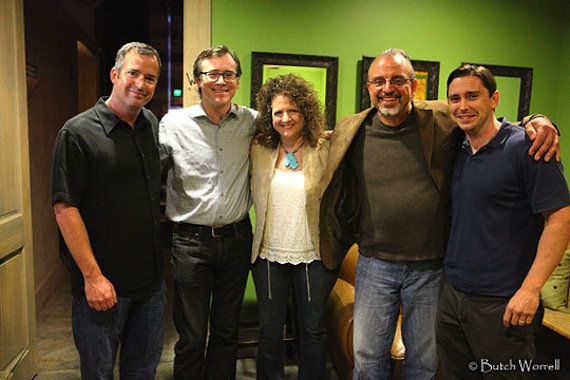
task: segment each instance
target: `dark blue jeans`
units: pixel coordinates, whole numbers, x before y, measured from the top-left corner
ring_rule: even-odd
[[[250,265],[252,238],[251,225],[239,229],[235,236],[215,237],[175,230],[173,234],[172,261],[175,284],[173,311],[174,323],[180,337],[175,345],[174,380],[200,380],[204,379],[225,380],[234,374],[238,340],[238,322]]]
[[[97,311],[89,307],[84,296],[73,298],[72,309],[72,323],[74,340],[80,357],[82,380],[90,380],[113,379],[113,370],[117,351],[120,344],[120,378],[136,380],[146,379],[151,380],[155,378],[156,368],[160,360],[163,343],[164,319],[166,304],[166,290],[163,282],[161,290],[148,293],[143,293],[127,297],[118,297],[118,302],[113,308],[105,312]]]
[[[257,379],[269,380],[284,379],[284,357],[283,329],[286,317],[286,310],[291,286],[293,287],[299,327],[299,368],[298,379],[308,379],[315,380],[326,379],[326,366],[327,360],[325,326],[323,313],[325,304],[337,278],[338,270],[327,270],[320,261],[314,261],[308,265],[302,264],[295,265],[270,262],[259,258],[253,265],[252,271],[257,293],[260,324],[260,334],[257,358]]]

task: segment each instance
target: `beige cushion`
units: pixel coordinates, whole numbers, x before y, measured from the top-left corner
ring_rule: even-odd
[[[546,308],[543,320],[543,325],[547,327],[560,335],[570,339],[570,313],[563,313],[565,312],[551,310]]]
[[[542,299],[544,303],[545,307],[555,310],[562,311],[569,313],[570,311],[568,303],[570,279],[570,249],[567,249],[560,263],[555,269],[545,284],[541,292]]]
[[[402,340],[401,325],[402,321],[402,317],[401,312],[398,318],[397,326],[393,343],[391,349],[391,357],[396,360],[404,360],[405,354],[405,347]]]

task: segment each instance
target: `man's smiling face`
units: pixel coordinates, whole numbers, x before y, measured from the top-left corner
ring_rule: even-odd
[[[398,125],[405,120],[410,113],[412,108],[412,101],[417,85],[417,81],[411,78],[412,68],[404,58],[400,56],[380,56],[370,66],[367,86],[372,104],[379,111],[380,119],[387,125],[394,126]],[[395,85],[390,81],[395,78],[402,78],[406,80],[403,85]],[[387,81],[382,87],[376,86],[370,82],[376,81],[381,78]]]
[[[194,79],[201,90],[202,101],[206,107],[217,109],[222,109],[229,106],[233,97],[240,84],[239,76],[232,81],[226,81],[221,74],[215,81],[210,80],[207,75],[202,74]],[[236,63],[230,55],[226,55],[204,59],[201,65],[201,72],[207,72],[214,71],[222,73],[227,72],[237,72],[237,67]]]

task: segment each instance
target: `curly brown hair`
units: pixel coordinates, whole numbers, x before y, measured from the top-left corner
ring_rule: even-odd
[[[280,136],[277,131],[273,128],[272,119],[272,101],[276,96],[281,95],[286,97],[296,104],[304,120],[303,137],[305,142],[312,147],[316,147],[324,129],[324,116],[316,93],[311,84],[299,76],[292,74],[288,74],[269,79],[261,88],[256,97],[257,109],[259,113],[258,122],[258,129],[262,135],[259,140],[261,144],[268,147],[277,148],[280,141]]]

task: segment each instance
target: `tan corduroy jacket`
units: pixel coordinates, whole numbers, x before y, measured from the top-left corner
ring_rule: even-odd
[[[360,203],[361,191],[352,164],[351,157],[353,150],[362,148],[353,143],[357,134],[365,123],[366,119],[374,116],[376,109],[371,108],[357,114],[349,116],[338,122],[331,139],[330,151],[325,174],[320,218],[320,249],[323,262],[327,268],[331,269],[340,265],[347,251],[358,238],[360,227]],[[426,163],[432,178],[440,192],[444,192],[444,199],[449,199],[449,184],[452,168],[453,158],[457,145],[461,140],[461,133],[450,117],[447,103],[443,101],[423,101],[413,100],[413,112],[415,112]]]

